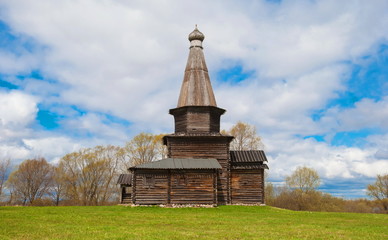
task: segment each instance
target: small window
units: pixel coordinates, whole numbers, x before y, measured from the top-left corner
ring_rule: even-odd
[[[187,181],[188,181],[186,176],[182,175],[180,175],[176,177],[176,181],[175,184],[177,187],[180,186],[185,186],[187,185]]]
[[[155,178],[152,176],[146,176],[143,178],[144,184],[144,186],[149,188],[153,188],[155,185]]]

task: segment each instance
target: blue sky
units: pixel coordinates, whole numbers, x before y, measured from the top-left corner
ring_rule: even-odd
[[[227,129],[240,120],[255,125],[264,143],[270,166],[269,180],[279,185],[297,166],[308,166],[317,170],[323,181],[322,190],[346,198],[365,197],[364,187],[373,181],[376,175],[388,173],[388,29],[387,1],[377,0],[365,2],[355,1],[311,1],[307,0],[289,1],[201,1],[194,3],[183,1],[152,2],[132,1],[107,1],[88,0],[80,2],[68,1],[54,2],[42,0],[38,4],[23,0],[0,1],[0,158],[11,158],[15,164],[29,157],[42,156],[54,162],[65,154],[81,148],[104,144],[122,145],[139,132],[168,133],[173,131],[173,120],[167,110],[176,106],[189,46],[187,37],[196,23],[205,35],[204,50],[218,106],[228,110],[222,120],[222,127]]]

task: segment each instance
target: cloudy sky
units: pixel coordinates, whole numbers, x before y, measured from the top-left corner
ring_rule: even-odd
[[[388,173],[388,0],[351,1],[319,0],[249,1],[196,1],[64,0],[58,1],[0,0],[0,158],[12,158],[15,165],[26,158],[41,156],[55,162],[63,155],[81,148],[104,144],[122,145],[139,132],[164,133],[173,132],[173,118],[168,113],[168,109],[176,107],[179,91],[188,54],[189,43],[187,37],[196,24],[205,35],[204,50],[218,106],[228,110],[222,120],[222,128],[227,129],[239,120],[255,125],[264,142],[270,168],[270,182],[279,183],[298,166],[314,167],[323,179],[322,190],[348,198],[365,197],[364,188],[379,174]]]

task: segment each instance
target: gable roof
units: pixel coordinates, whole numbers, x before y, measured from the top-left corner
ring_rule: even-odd
[[[221,166],[216,159],[204,159],[182,158],[167,158],[160,160],[156,161],[135,166],[134,166],[129,169],[219,169],[223,168]]]

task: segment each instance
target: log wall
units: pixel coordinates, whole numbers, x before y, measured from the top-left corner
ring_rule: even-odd
[[[186,113],[187,131],[185,132],[192,133],[207,133],[211,132],[210,125],[210,115],[209,113],[205,113],[198,111],[194,112],[190,112]]]
[[[229,144],[233,137],[223,136],[193,136],[189,137],[173,136],[166,136],[168,151],[168,157],[173,158],[213,158],[217,159],[220,164],[222,168],[219,172],[217,176],[218,196],[217,200],[219,204],[225,204],[229,203],[230,196],[229,195]]]
[[[264,169],[235,170],[231,169],[231,204],[255,204],[264,203]]]
[[[175,125],[175,133],[181,134],[182,133],[188,134],[197,133],[220,133],[220,116],[226,111],[217,107],[201,106],[188,106],[169,110],[171,114],[174,115]]]
[[[136,187],[133,187],[132,202],[134,204],[147,205],[172,204],[217,204],[217,200],[216,195],[217,191],[216,178],[216,170],[182,170],[178,171],[170,170],[134,170],[134,180],[136,183]]]
[[[213,179],[215,178],[215,173],[187,173],[183,174],[181,173],[171,174],[171,204],[216,204],[214,197],[215,191],[213,183]]]
[[[136,187],[133,187],[133,196],[132,200],[134,204],[150,205],[167,204],[168,179],[168,175],[167,171],[152,171],[152,172],[144,170],[135,170],[134,179]]]

